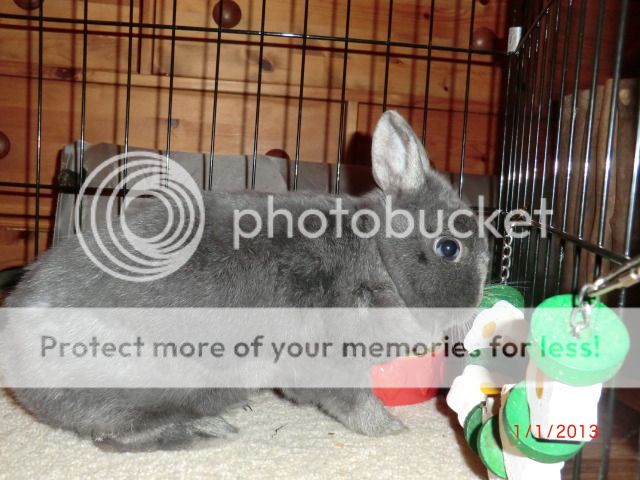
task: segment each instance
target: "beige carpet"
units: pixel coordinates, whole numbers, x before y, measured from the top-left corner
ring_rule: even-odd
[[[139,478],[148,479],[291,478],[466,479],[482,478],[484,474],[481,464],[466,448],[459,428],[453,427],[441,397],[423,404],[392,409],[410,429],[404,434],[382,438],[368,438],[354,434],[310,407],[297,407],[270,394],[265,394],[251,401],[252,410],[238,409],[225,416],[228,420],[241,429],[241,435],[233,441],[208,443],[197,450],[174,452],[158,452],[142,454],[122,454],[104,453],[87,441],[80,440],[71,433],[54,430],[35,421],[14,404],[4,393],[0,393],[0,479],[72,479],[81,478],[120,479]]]

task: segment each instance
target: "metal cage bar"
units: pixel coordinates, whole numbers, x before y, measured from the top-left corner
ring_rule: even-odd
[[[428,116],[429,100],[431,73],[432,52],[433,40],[433,29],[435,6],[435,0],[431,0],[429,18],[429,31],[427,43],[428,50],[427,50],[426,73],[426,77],[424,93],[423,122],[422,129],[422,133],[421,137],[423,145],[426,145],[427,126]]]
[[[130,24],[128,31],[127,60],[126,94],[125,103],[125,114],[124,137],[124,147],[123,170],[122,174],[123,178],[127,178],[127,165],[129,149],[130,120],[132,79],[132,71],[133,67],[132,63],[133,53],[133,28]],[[134,0],[129,0],[129,19],[130,23],[133,23],[134,11]],[[127,186],[124,182],[123,189],[123,194],[126,194]]]
[[[219,76],[220,78],[220,62],[222,39],[222,30],[219,28],[216,37],[216,55],[214,77],[214,88],[212,102],[212,120],[211,130],[208,168],[209,170],[208,175],[207,186],[208,190],[212,190],[213,186],[213,174],[216,137],[217,116],[218,108]],[[224,8],[224,0],[220,0],[220,10]]]
[[[599,214],[597,243],[600,247],[604,246],[604,240],[606,229],[606,218],[608,207],[608,197],[613,159],[614,137],[618,103],[617,105],[621,73],[623,52],[628,14],[629,0],[621,0],[621,10],[618,25],[613,71],[613,81],[608,122],[605,167],[602,189],[600,193],[601,203]],[[608,392],[603,430],[601,455],[602,459],[599,471],[599,478],[603,479],[608,477],[611,448],[611,441],[613,433],[613,424],[615,413],[615,405],[616,391],[612,388]],[[600,276],[602,257],[596,257],[594,269],[594,277]]]
[[[267,0],[262,0],[261,15],[261,23],[259,51],[259,60],[258,75],[256,97],[256,103],[255,124],[253,145],[252,160],[251,185],[251,189],[255,191],[257,165],[258,145],[260,121],[261,94],[262,88],[262,81],[264,57],[264,37]]]
[[[383,101],[382,108],[383,112],[387,110],[387,101],[389,77],[389,68],[391,53],[391,40],[392,30],[393,8],[393,0],[389,0],[388,12],[387,27],[386,56],[385,54],[385,71],[383,91]]]
[[[36,149],[36,179],[35,192],[36,196],[35,211],[35,220],[34,257],[37,257],[39,253],[40,221],[41,171],[42,153],[42,127],[43,83],[42,79],[43,75],[43,48],[44,40],[43,17],[43,3],[41,2],[38,9],[38,70],[37,93],[37,116]]]
[[[463,120],[461,146],[461,152],[459,172],[459,197],[462,197],[464,182],[464,172],[466,149],[467,140],[468,118],[469,102],[472,56],[473,37],[476,9],[476,0],[472,0],[471,5],[471,9],[468,39],[468,49],[466,65],[465,86],[465,94]]]
[[[302,44],[302,54],[300,74],[300,85],[298,95],[298,107],[296,133],[296,142],[294,162],[294,171],[293,190],[296,191],[298,187],[298,180],[300,160],[301,137],[302,119],[302,114],[304,94],[305,73],[307,44],[308,23],[309,13],[309,0],[305,0],[304,11],[303,41]]]
[[[337,156],[335,170],[335,184],[334,191],[337,195],[340,191],[340,181],[341,167],[345,146],[345,139],[346,105],[345,101],[346,95],[346,86],[348,65],[350,20],[351,14],[351,0],[347,0],[345,26],[345,35],[343,51],[343,59],[340,104],[340,113]]]
[[[174,87],[175,65],[176,26],[177,14],[177,0],[173,0],[172,7],[172,22],[170,56],[169,77],[169,86],[167,114],[166,143],[165,153],[166,163],[166,170],[168,173],[169,167],[169,162],[171,151],[172,119]]]
[[[82,49],[82,69],[81,90],[80,135],[79,165],[76,166],[76,171],[79,172],[80,183],[83,181],[82,177],[84,169],[85,141],[86,113],[86,100],[87,78],[88,35],[88,27],[87,23],[88,17],[88,0],[83,0],[83,19],[84,19],[82,36],[83,40]]]

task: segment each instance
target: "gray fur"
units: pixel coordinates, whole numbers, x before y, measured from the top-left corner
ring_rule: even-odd
[[[461,240],[463,251],[458,262],[445,261],[434,253],[433,241],[415,232],[405,239],[385,238],[381,235],[365,240],[354,235],[345,220],[342,238],[335,238],[331,221],[327,233],[318,239],[303,238],[294,226],[294,238],[287,238],[284,222],[276,223],[274,239],[263,234],[253,239],[240,239],[240,250],[233,249],[232,222],[234,209],[254,208],[266,218],[267,194],[255,193],[205,193],[206,220],[204,237],[193,257],[179,270],[167,277],[152,282],[130,283],[111,277],[90,262],[74,237],[47,252],[31,266],[21,283],[7,301],[6,306],[102,307],[474,307],[480,299],[488,259],[486,242],[476,235]],[[72,430],[108,450],[127,451],[185,448],[200,438],[227,437],[236,431],[219,416],[233,406],[246,402],[253,392],[246,390],[215,389],[119,390],[61,389],[16,389],[15,398],[38,419],[54,426]],[[379,212],[384,223],[383,195],[392,195],[395,208],[427,210],[427,224],[433,224],[438,208],[447,212],[466,207],[442,177],[430,169],[425,151],[407,123],[396,112],[386,112],[375,132],[373,157],[376,182],[385,189],[360,198],[343,195],[343,206],[351,212],[364,207]],[[352,430],[369,436],[400,432],[405,427],[367,390],[298,390],[284,390],[284,396],[297,402],[314,404]],[[334,196],[303,193],[275,195],[275,207],[291,210],[295,220],[301,212],[312,207],[325,212],[336,205]],[[151,208],[134,221],[138,229],[148,233],[163,228],[165,217],[163,208]],[[475,226],[476,218],[459,217],[460,222]]]

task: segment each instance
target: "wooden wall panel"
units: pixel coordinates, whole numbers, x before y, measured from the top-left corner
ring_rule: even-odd
[[[346,99],[361,102],[383,101],[386,62],[383,54],[372,55],[370,51],[357,47],[348,55]],[[393,48],[389,69],[388,95],[395,97],[395,103],[407,105],[420,105],[424,102],[427,62],[424,52],[412,57],[407,55],[407,49]],[[453,62],[439,52],[434,54],[431,65],[430,105],[434,108],[462,111],[464,107],[467,68],[465,62]],[[477,56],[472,67],[469,109],[475,112],[500,112],[503,86],[501,64],[491,57],[481,57]],[[297,96],[300,80],[302,49],[270,45],[264,47],[262,66],[262,83],[287,86],[290,95]],[[342,85],[343,55],[342,51],[317,49],[307,51],[305,70],[305,86],[324,91],[324,97],[338,97]],[[220,79],[245,83],[247,91],[256,91],[260,64],[259,47],[254,45],[225,44],[221,47],[220,60],[221,64]],[[174,69],[177,75],[198,78],[214,78],[216,50],[214,43],[176,42]],[[160,41],[156,59],[160,63],[153,68],[156,73],[167,74],[169,70],[171,49],[169,41]],[[318,42],[310,42],[311,48]]]
[[[37,81],[17,77],[0,77],[0,101],[5,115],[0,116],[0,130],[6,132],[12,143],[12,151],[4,160],[3,180],[17,182],[34,182]],[[54,179],[57,152],[66,144],[80,137],[81,85],[77,82],[45,80],[43,84],[43,161],[42,180],[48,184]],[[174,150],[207,152],[209,148],[212,112],[212,93],[207,91],[176,89],[173,98],[172,146]],[[91,143],[104,142],[122,144],[124,140],[125,86],[89,83],[87,87],[86,140]],[[256,95],[220,93],[218,103],[217,154],[252,154]],[[337,155],[337,141],[339,126],[339,103],[306,99],[303,104],[301,157],[304,161],[333,162]],[[161,149],[165,147],[169,90],[135,85],[132,90],[130,144],[140,147]],[[261,100],[261,118],[259,134],[259,154],[277,147],[292,153],[295,149],[298,103],[294,98],[263,96]],[[443,168],[455,170],[456,149],[461,130],[463,113],[433,110],[429,114],[428,138]],[[495,138],[497,133],[496,115],[470,114],[468,143],[469,153],[468,167],[475,172],[485,172],[495,156]],[[357,132],[364,135],[370,133],[381,112],[381,107],[361,103],[358,108]],[[417,132],[422,132],[422,108],[398,107],[401,112],[412,120]]]
[[[22,228],[15,228],[0,224],[0,270],[3,270],[22,266],[35,258],[35,232]],[[40,231],[39,250],[41,252],[45,251],[49,244],[50,240],[50,232],[44,229]]]
[[[83,25],[79,24],[46,22],[43,37],[43,58],[46,65],[58,67],[62,69],[82,69],[83,35]],[[128,53],[128,27],[89,26],[87,65],[89,69],[117,71],[126,70]],[[32,65],[35,71],[38,59],[38,21],[0,19],[0,62],[24,62]],[[93,0],[89,2],[88,19],[115,21],[129,21],[129,3],[111,0]],[[49,17],[76,19],[84,19],[83,0],[58,0],[43,2],[43,15]],[[26,11],[20,8],[12,1],[4,1],[0,6],[0,13],[38,16],[38,10]],[[138,61],[138,41],[134,37],[133,48],[133,65],[136,66]],[[139,0],[134,1],[134,21],[138,21],[140,15]],[[72,73],[61,70],[60,75]]]
[[[347,80],[347,99],[370,102],[382,97],[385,74],[385,46],[351,43],[349,49]],[[178,32],[174,56],[175,75],[198,78],[214,78],[215,70],[217,33]],[[389,80],[389,93],[404,97],[406,106],[423,102],[427,50],[393,47]],[[466,75],[466,54],[434,51],[432,67],[433,100],[442,108],[463,110]],[[262,65],[263,83],[298,87],[302,55],[302,40],[266,36]],[[220,79],[256,83],[260,64],[258,37],[223,33],[224,44],[220,51]],[[342,85],[343,43],[313,40],[308,41],[305,86],[339,90]],[[436,2],[433,45],[466,48],[468,44],[471,0]],[[477,54],[474,58],[473,89],[470,95],[470,111],[500,112],[501,66],[494,57]],[[429,3],[412,0],[394,0],[392,41],[427,44],[428,39]],[[387,37],[388,1],[353,0],[349,36],[355,38],[385,41]],[[309,34],[344,36],[346,1],[340,0],[331,2],[312,0],[309,7]],[[264,28],[268,31],[303,32],[303,3],[292,0],[270,0]],[[474,29],[487,28],[493,31],[498,39],[505,39],[507,0],[483,3],[477,2]],[[178,11],[177,24],[216,28],[211,12],[216,1],[186,0]],[[171,41],[167,31],[156,30],[153,73],[168,74],[171,62]],[[239,0],[244,15],[235,29],[260,30],[261,0]],[[164,24],[172,24],[172,1],[159,0],[156,5],[156,20]]]
[[[435,45],[467,48],[471,13],[472,0],[439,0],[435,2],[433,40]],[[430,0],[393,0],[393,6],[391,39],[396,42],[427,43],[429,30]],[[351,0],[351,14],[349,26],[349,36],[353,38],[387,41],[389,0]],[[309,0],[308,33],[314,35],[344,37],[346,30],[346,0]],[[265,18],[265,32],[288,32],[301,34],[304,30],[304,0],[267,0],[267,10]],[[179,0],[176,24],[212,28],[217,26],[212,16],[213,7],[219,0]],[[475,29],[483,27],[491,29],[500,37],[505,37],[508,0],[493,0],[488,2],[476,1]],[[259,31],[261,26],[261,16],[262,0],[235,0],[242,12],[242,17],[235,29]],[[171,25],[173,0],[156,0],[156,22]],[[217,33],[188,32],[189,37],[214,39]],[[234,35],[240,41],[250,40],[248,36]]]

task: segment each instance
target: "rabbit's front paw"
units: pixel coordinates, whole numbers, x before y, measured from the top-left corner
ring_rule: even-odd
[[[341,420],[345,426],[355,432],[369,436],[381,436],[400,433],[407,430],[406,426],[396,417],[387,411],[387,410],[377,398],[372,394],[363,396],[353,409],[345,415]]]
[[[288,398],[300,404],[316,404],[323,411],[337,420],[349,429],[357,433],[369,436],[381,436],[399,433],[407,429],[402,422],[388,411],[370,389],[283,389],[282,393]]]

